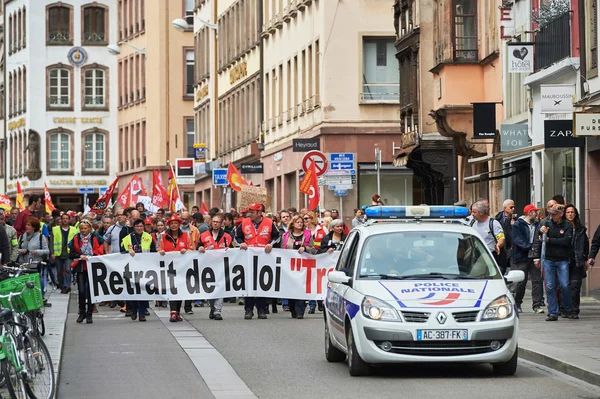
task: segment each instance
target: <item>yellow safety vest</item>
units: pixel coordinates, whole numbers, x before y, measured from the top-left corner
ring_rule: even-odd
[[[150,251],[153,240],[152,236],[148,233],[144,232],[142,233],[141,248],[142,252],[148,252]],[[131,234],[129,234],[123,238],[122,243],[123,248],[128,251],[132,250],[133,247],[131,238]]]
[[[63,245],[62,240],[62,226],[54,226],[52,230],[53,236],[54,256],[60,256],[61,254]],[[78,232],[78,229],[70,225],[68,235],[68,241],[69,243]],[[69,251],[68,245],[66,250]]]

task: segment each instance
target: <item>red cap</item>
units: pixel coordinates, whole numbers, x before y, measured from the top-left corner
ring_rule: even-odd
[[[150,218],[146,218],[145,220],[145,224],[148,225],[152,225],[152,219]]]
[[[252,203],[248,206],[248,210],[257,211],[262,211],[263,207],[262,208],[262,204],[258,203]]]
[[[534,205],[533,204],[529,204],[524,207],[524,214],[527,214],[532,211],[538,211],[541,209],[539,208],[538,208]]]
[[[76,212],[72,211],[68,211],[67,214],[69,216],[76,216],[77,214]]]
[[[167,220],[167,224],[169,224],[174,221],[180,224],[182,223],[181,220],[178,215],[174,214]]]

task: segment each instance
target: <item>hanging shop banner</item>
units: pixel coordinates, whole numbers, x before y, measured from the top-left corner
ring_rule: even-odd
[[[573,103],[575,95],[575,86],[571,84],[560,84],[556,85],[541,85],[541,113],[545,114],[566,113],[570,114],[574,112],[574,108]]]
[[[544,143],[545,148],[565,148],[584,147],[585,143],[585,139],[575,137],[573,133],[573,120],[544,120],[544,134],[545,138]]]
[[[507,51],[508,59],[508,73],[534,73],[534,61],[533,57],[534,53],[534,43],[526,43],[508,43],[508,53]]]
[[[211,299],[233,297],[247,297],[288,298],[312,300],[324,299],[327,287],[327,274],[334,269],[340,252],[327,253],[318,255],[299,254],[296,250],[273,249],[268,255],[263,248],[250,248],[247,250],[235,249],[207,251],[203,253],[192,251],[182,254],[176,252],[168,253],[163,256],[157,253],[139,253],[132,257],[128,254],[112,254],[96,257],[90,257],[87,263],[87,271],[90,283],[90,291],[94,302],[118,300],[172,300]]]
[[[486,139],[494,138],[496,133],[496,103],[473,103],[473,139]]]
[[[501,152],[511,151],[524,148],[529,146],[528,124],[502,124],[500,132],[501,140]]]
[[[577,136],[600,136],[600,114],[596,113],[574,113],[575,122],[574,120],[575,134]]]

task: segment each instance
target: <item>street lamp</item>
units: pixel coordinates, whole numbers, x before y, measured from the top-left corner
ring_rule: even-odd
[[[120,41],[119,43],[113,44],[108,45],[107,48],[108,52],[112,55],[118,55],[122,52],[121,51],[119,46],[123,44],[124,44],[132,48],[137,52],[143,55],[146,55],[146,49],[141,49],[134,46],[128,43],[129,42]]]
[[[172,21],[172,24],[175,29],[179,31],[184,31],[188,30],[192,28],[184,18],[179,18]],[[213,29],[218,32],[218,26],[217,24],[213,24],[203,20],[195,16],[194,15],[194,19],[196,19],[209,28]]]

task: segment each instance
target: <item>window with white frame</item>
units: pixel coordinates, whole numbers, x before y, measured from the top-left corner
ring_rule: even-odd
[[[106,75],[104,70],[99,68],[87,69],[84,74],[84,107],[87,108],[102,107],[100,108],[106,107]]]
[[[367,102],[399,102],[399,78],[398,63],[395,57],[396,51],[394,44],[394,38],[389,37],[365,37],[363,40],[363,71],[362,82],[363,88],[362,101]]]
[[[184,95],[187,96],[194,96],[194,64],[195,66],[194,59],[194,50],[186,50],[185,54],[186,58],[185,90]]]
[[[71,107],[71,81],[70,70],[65,68],[54,68],[49,71],[49,107],[54,108]]]
[[[52,133],[49,139],[50,143],[49,156],[49,166],[51,171],[70,171],[70,135],[65,133]]]
[[[194,120],[193,118],[191,119],[187,119],[186,122],[186,153],[188,158],[194,158],[195,154],[193,144],[194,146],[195,137],[194,124]]]
[[[91,133],[85,134],[84,139],[84,169],[87,171],[105,171],[105,136],[103,133],[95,132]]]

